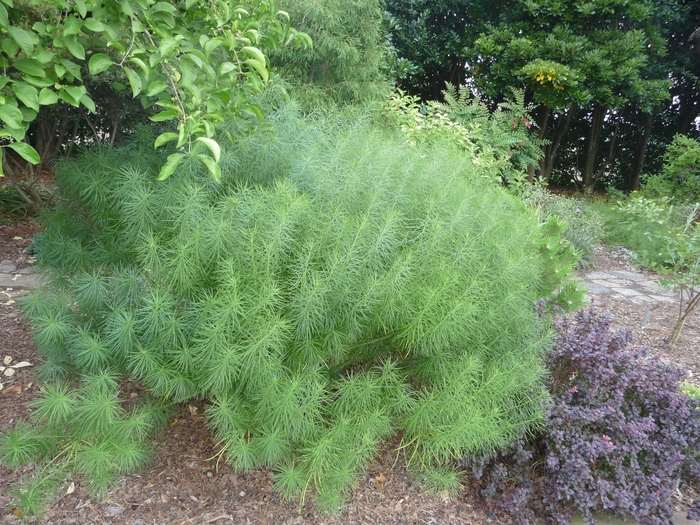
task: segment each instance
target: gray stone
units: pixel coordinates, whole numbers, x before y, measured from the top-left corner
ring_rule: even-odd
[[[587,289],[589,293],[596,295],[601,294],[607,294],[611,293],[611,289],[607,287],[601,285],[595,282],[582,282],[583,286]]]
[[[626,288],[615,288],[613,291],[616,293],[626,296],[630,297],[633,296],[638,296],[642,295],[641,293],[632,289]]]
[[[11,288],[16,290],[23,289],[35,288],[41,284],[42,280],[39,275],[32,275],[10,274],[0,273],[0,289]]]
[[[687,520],[687,512],[674,511],[673,514],[672,521],[677,525],[696,525],[700,524],[700,521],[692,520]]]
[[[648,281],[643,283],[639,283],[638,287],[651,292],[666,294],[673,294],[674,292],[665,288],[657,283],[652,281]]]
[[[653,299],[649,297],[643,295],[639,295],[637,296],[629,297],[630,301],[636,304],[649,304],[657,302]]]
[[[646,275],[639,273],[624,271],[611,271],[607,273],[614,275],[616,277],[624,279],[635,282],[642,282],[647,280]]]
[[[677,298],[674,296],[668,297],[670,296],[652,295],[651,296],[652,298],[660,302],[673,303],[677,301]]]
[[[15,272],[16,268],[16,266],[9,260],[4,260],[0,261],[0,273],[11,273]]]
[[[610,276],[607,272],[595,271],[589,273],[584,276],[584,279],[593,281],[594,280],[604,280],[609,278]]]
[[[610,288],[616,288],[625,287],[624,283],[622,283],[612,280],[607,280],[597,279],[593,281],[600,285]]]

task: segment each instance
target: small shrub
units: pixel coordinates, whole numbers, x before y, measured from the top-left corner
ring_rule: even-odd
[[[664,155],[664,163],[660,174],[645,177],[642,192],[647,196],[653,198],[666,196],[671,197],[677,202],[696,201],[700,198],[700,142],[696,139],[677,134]]]
[[[599,316],[592,309],[580,312],[573,318],[565,317],[558,325],[559,335],[555,341],[555,348],[549,359],[551,401],[542,433],[531,439],[521,439],[508,451],[489,461],[474,461],[475,475],[487,475],[483,494],[497,507],[512,512],[517,523],[529,523],[535,518],[530,508],[537,497],[548,515],[557,523],[568,524],[573,512],[580,511],[587,523],[595,523],[593,512],[607,512],[645,524],[661,525],[668,523],[671,513],[669,498],[680,477],[686,473],[700,479],[697,459],[693,456],[700,448],[700,404],[679,390],[684,371],[663,361],[660,355],[650,356],[646,349],[629,346],[632,338],[629,332],[611,332],[609,316]],[[689,512],[689,519],[700,517],[700,500]]]
[[[553,216],[563,221],[566,225],[563,237],[569,241],[579,255],[578,265],[585,267],[590,266],[594,260],[594,246],[600,242],[604,235],[604,225],[602,217],[589,206],[579,200],[556,195],[539,185],[528,185],[523,187],[521,196],[526,203],[538,208],[545,220]]]

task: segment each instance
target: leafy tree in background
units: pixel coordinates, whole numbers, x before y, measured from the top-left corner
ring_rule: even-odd
[[[588,122],[588,131],[583,152],[582,183],[586,189],[591,190],[598,175],[598,155],[604,123],[629,104],[649,113],[655,105],[668,98],[669,80],[662,75],[654,78],[647,67],[657,50],[663,50],[664,42],[651,22],[654,11],[653,5],[642,0],[627,2],[593,1],[586,4],[545,0],[522,0],[509,13],[509,17],[476,40],[471,50],[472,71],[477,87],[492,96],[497,96],[509,86],[523,84],[539,107],[537,118],[541,138],[552,140],[539,171],[545,178],[549,175],[557,149],[576,113]]]
[[[446,83],[465,84],[495,107],[515,87],[526,90],[527,100],[538,104],[537,121],[540,126],[540,139],[548,139],[538,173],[545,179],[556,171],[556,176],[581,177],[586,187],[603,178],[629,189],[637,188],[645,166],[658,170],[665,147],[676,133],[697,133],[692,124],[700,113],[700,31],[700,5],[691,0],[631,1],[554,2],[547,0],[520,1],[513,3],[447,0],[438,2],[389,0],[387,7],[392,23],[392,40],[400,60],[409,63],[401,87],[425,100],[439,99]]]
[[[482,0],[387,0],[386,7],[390,21],[391,40],[396,49],[399,60],[403,61],[400,85],[402,89],[425,100],[440,100],[447,83],[458,87],[465,83],[465,59],[464,48],[472,43],[485,30],[488,23],[496,23],[512,2],[500,1],[486,2]]]
[[[0,58],[0,102],[1,137],[7,140],[6,146],[30,163],[37,164],[40,160],[38,152],[24,141],[30,123],[34,121],[41,107],[55,104],[60,100],[76,107],[83,106],[94,113],[96,104],[87,94],[81,65],[87,63],[90,75],[97,75],[111,69],[123,69],[133,97],[140,96],[143,106],[153,106],[160,111],[151,118],[156,122],[175,121],[178,130],[161,134],[155,141],[156,148],[172,140],[179,151],[171,153],[160,171],[159,178],[166,179],[185,158],[191,155],[204,163],[215,178],[220,176],[219,160],[220,148],[214,137],[216,125],[227,115],[250,114],[262,120],[261,107],[251,103],[251,96],[262,91],[269,77],[269,64],[262,50],[293,43],[311,45],[309,37],[290,28],[286,14],[266,0],[233,5],[222,1],[185,0],[174,3],[152,0],[96,0],[91,2],[58,0],[14,4],[13,0],[3,0],[0,4],[0,31],[3,36]],[[4,157],[2,170],[13,169]]]

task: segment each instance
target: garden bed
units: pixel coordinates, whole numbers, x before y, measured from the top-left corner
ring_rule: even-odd
[[[202,416],[203,403],[180,405],[175,419],[161,434],[153,464],[143,471],[123,477],[105,500],[97,500],[89,495],[78,479],[63,486],[57,501],[51,503],[43,523],[108,523],[130,525],[189,523],[319,524],[387,523],[420,524],[438,523],[446,524],[508,523],[508,516],[491,514],[478,494],[478,483],[467,480],[466,490],[455,499],[424,493],[412,475],[406,472],[402,457],[395,454],[396,443],[387,443],[381,456],[361,479],[341,513],[331,518],[319,514],[308,500],[301,508],[296,501],[285,501],[272,491],[271,471],[257,470],[246,475],[233,472],[227,465],[216,461],[216,441]],[[693,383],[700,384],[700,311],[690,319],[676,347],[670,350],[665,344],[677,314],[677,305],[665,304],[654,310],[645,328],[641,326],[649,307],[617,302],[603,295],[595,300],[598,307],[613,314],[615,328],[629,328],[637,335],[637,341],[666,353],[668,359],[689,370]],[[0,394],[0,433],[4,433],[31,412],[28,405],[40,388],[33,377],[32,367],[19,368],[13,378],[2,378],[6,388]],[[36,363],[37,357],[28,325],[22,319],[16,306],[3,296],[0,301],[0,354],[11,357],[14,363],[25,361]],[[19,225],[0,225],[0,260],[10,260],[20,268],[30,261],[25,251],[37,226],[31,222]],[[19,523],[11,504],[10,488],[25,471],[16,472],[0,467],[0,523]],[[597,269],[632,270],[631,259],[625,252],[599,248],[597,252]],[[697,494],[683,486],[673,502],[674,509],[683,511]],[[138,384],[127,382],[122,386],[133,398],[142,394]]]

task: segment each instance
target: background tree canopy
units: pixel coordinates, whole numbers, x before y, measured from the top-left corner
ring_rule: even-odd
[[[399,57],[411,63],[402,67],[407,76],[399,82],[405,89],[428,100],[438,98],[446,83],[466,84],[493,103],[501,101],[512,87],[525,88],[528,99],[539,105],[535,113],[541,138],[550,140],[537,172],[547,180],[554,172],[556,179],[570,184],[572,177],[587,190],[603,179],[631,189],[637,188],[646,162],[657,168],[664,148],[676,133],[699,134],[694,122],[700,113],[700,38],[700,8],[696,2],[681,0],[659,2],[594,0],[589,2],[555,2],[548,0],[522,0],[511,3],[455,1],[429,2],[390,0],[387,5],[392,21],[392,39]]]

